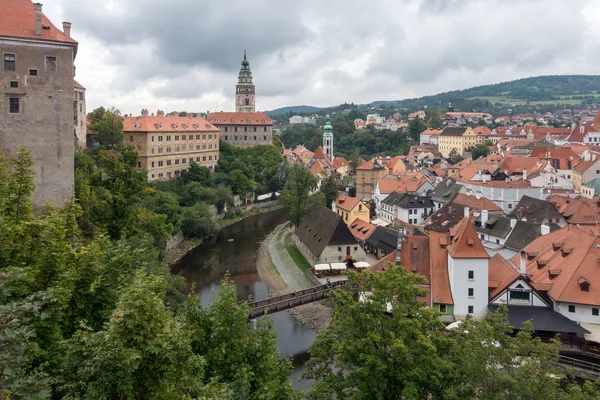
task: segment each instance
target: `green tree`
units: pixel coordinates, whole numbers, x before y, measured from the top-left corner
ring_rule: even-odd
[[[489,153],[490,151],[486,144],[480,144],[471,149],[472,159],[475,160],[482,157],[486,157]]]
[[[196,203],[194,206],[183,209],[181,220],[181,228],[184,235],[189,238],[194,237],[204,237],[213,233],[216,232],[217,228],[212,216],[209,205],[205,203]]]
[[[420,139],[420,133],[426,129],[427,127],[422,119],[417,117],[410,121],[409,120],[408,127],[408,136],[413,140],[418,142]]]
[[[11,159],[9,164],[13,171],[5,182],[6,188],[6,194],[2,201],[5,212],[9,218],[13,219],[17,222],[31,217],[32,211],[31,196],[35,187],[34,182],[33,161],[29,152],[25,147],[21,147],[14,158]],[[0,167],[2,170],[6,167]]]
[[[101,146],[110,148],[123,142],[123,136],[122,132],[123,128],[123,120],[120,111],[114,107],[107,110],[103,107],[99,107],[88,114],[89,124],[89,128],[93,135],[93,139],[98,142]]]
[[[458,150],[455,148],[453,148],[450,153],[448,158],[452,164],[455,164],[463,160],[463,158],[461,154],[459,154]]]
[[[349,290],[337,290],[332,295],[335,306],[330,327],[318,335],[310,350],[311,357],[308,363],[306,376],[317,380],[309,395],[314,398],[331,398],[380,399],[416,399],[439,398],[445,388],[446,380],[443,374],[449,369],[448,363],[437,354],[434,343],[430,336],[437,329],[442,327],[437,311],[427,307],[418,297],[423,296],[425,292],[416,285],[425,281],[420,275],[409,273],[403,268],[390,266],[377,275],[369,272],[359,274],[349,273],[349,280],[358,287],[358,298]]]
[[[324,205],[330,209],[332,203],[338,196],[339,192],[338,188],[339,182],[335,175],[331,174],[326,178],[323,181],[320,188],[320,191],[323,195]]]
[[[349,162],[351,167],[354,172],[358,166],[360,166],[362,160],[358,149],[353,149],[351,155],[350,153]]]
[[[286,187],[282,193],[282,201],[285,209],[291,222],[297,226],[304,215],[306,215],[311,204],[310,197],[310,193],[317,187],[317,181],[310,171],[300,164],[294,164],[287,169],[287,178]]]

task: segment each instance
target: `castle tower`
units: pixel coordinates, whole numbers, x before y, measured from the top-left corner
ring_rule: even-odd
[[[236,86],[236,112],[255,112],[255,87],[253,83],[252,75],[248,61],[246,57],[246,51],[244,51],[244,56],[238,78],[238,83]]]
[[[326,117],[326,122],[324,127],[323,138],[323,149],[325,153],[332,162],[334,158],[333,153],[333,133],[329,114]]]

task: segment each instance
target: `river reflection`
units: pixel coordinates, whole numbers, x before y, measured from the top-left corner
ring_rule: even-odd
[[[268,297],[266,285],[260,281],[256,265],[257,252],[263,239],[277,226],[288,220],[283,210],[278,210],[253,216],[225,228],[186,255],[180,262],[173,266],[173,273],[185,277],[188,291],[193,284],[203,304],[208,307],[210,300],[219,289],[221,280],[228,270],[238,290],[238,300],[245,300],[249,298],[260,299]],[[301,324],[285,311],[268,316],[273,320],[277,336],[277,345],[282,356],[298,355],[294,362],[295,370],[291,378],[295,388],[307,388],[311,386],[310,381],[301,381],[299,377],[304,368],[304,364],[307,358],[306,352],[316,335],[313,331]]]

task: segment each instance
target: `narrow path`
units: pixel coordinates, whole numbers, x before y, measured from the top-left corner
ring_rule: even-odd
[[[269,251],[272,261],[279,273],[282,279],[284,280],[291,290],[300,290],[313,287],[314,285],[299,268],[286,250],[283,238],[285,233],[285,226],[288,224],[284,224],[277,227],[274,233],[269,240]]]

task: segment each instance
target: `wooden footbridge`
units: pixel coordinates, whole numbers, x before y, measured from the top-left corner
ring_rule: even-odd
[[[587,361],[577,358],[567,356],[563,355],[560,355],[558,360],[555,364],[563,368],[568,371],[573,373],[577,376],[584,379],[594,380],[594,381],[600,378],[600,364],[598,363]]]
[[[287,293],[282,295],[248,303],[251,308],[249,315],[249,319],[254,319],[263,315],[275,313],[318,301],[326,299],[331,291],[343,287],[351,286],[347,280],[333,282],[328,284],[317,286],[299,291]]]

